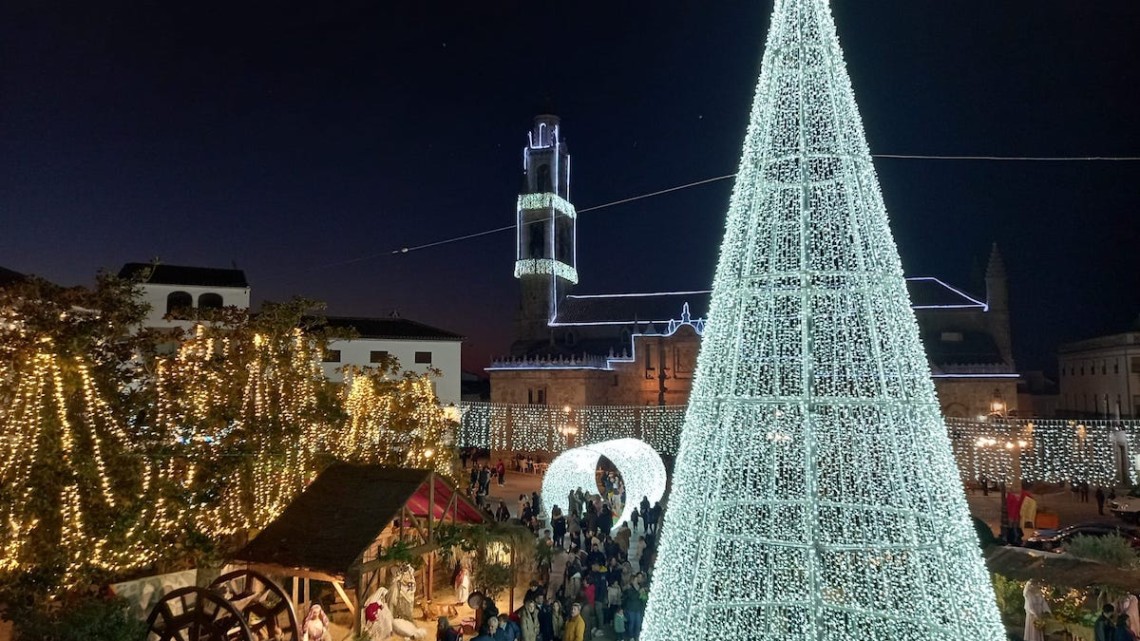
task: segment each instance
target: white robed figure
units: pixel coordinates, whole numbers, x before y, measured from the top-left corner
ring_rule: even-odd
[[[1024,595],[1026,619],[1023,635],[1025,641],[1045,641],[1043,630],[1037,625],[1045,616],[1051,613],[1051,609],[1044,597],[1042,585],[1036,580],[1032,579],[1027,582],[1024,589]]]
[[[1136,595],[1130,593],[1122,597],[1116,604],[1117,611],[1128,617],[1128,626],[1133,635],[1140,637],[1140,604]]]

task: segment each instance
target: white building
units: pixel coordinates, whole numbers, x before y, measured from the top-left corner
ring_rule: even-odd
[[[1060,397],[1058,411],[1059,415],[1095,418],[1140,418],[1140,330],[1064,344],[1059,349],[1059,375]]]
[[[140,263],[128,263],[119,271],[119,277],[126,279],[141,277],[140,287],[144,299],[150,306],[150,310],[144,322],[145,327],[171,329],[176,328],[189,329],[199,317],[201,311],[231,307],[247,310],[250,306],[250,287],[243,270]]]
[[[330,381],[343,381],[341,370],[346,365],[369,366],[383,361],[385,356],[393,356],[399,361],[401,369],[423,374],[432,368],[440,372],[434,380],[436,394],[442,407],[461,402],[461,352],[462,336],[404,318],[327,317],[327,324],[334,328],[353,328],[359,337],[331,342],[322,369]],[[243,270],[223,269],[128,262],[118,273],[121,278],[141,277],[140,287],[144,299],[151,307],[143,326],[152,328],[171,329],[176,328],[189,329],[202,315],[201,311],[225,307],[250,308],[250,287]]]
[[[323,366],[326,377],[334,381],[343,381],[342,369],[349,365],[367,367],[382,363],[390,356],[399,360],[401,369],[422,374],[433,368],[440,373],[434,380],[436,394],[441,405],[459,404],[461,399],[461,348],[463,337],[448,331],[399,317],[383,318],[327,317],[327,326],[339,329],[354,329],[358,337],[348,340],[337,340],[330,342]]]

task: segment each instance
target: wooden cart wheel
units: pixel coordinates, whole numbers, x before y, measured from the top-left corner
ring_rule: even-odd
[[[252,570],[241,569],[220,576],[211,583],[210,588],[216,591],[224,591],[226,597],[241,613],[256,639],[267,639],[271,641],[300,641],[300,626],[291,600],[280,585],[262,574]]]
[[[152,609],[147,621],[147,641],[257,641],[242,614],[235,606],[218,594],[206,588],[187,587],[175,590],[167,594]]]

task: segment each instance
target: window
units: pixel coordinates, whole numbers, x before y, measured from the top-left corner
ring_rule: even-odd
[[[416,351],[414,358],[414,362],[418,364],[432,364],[432,353],[429,351]]]
[[[327,363],[337,363],[341,362],[341,350],[326,349],[322,360]]]
[[[1114,374],[1119,374],[1119,361],[1117,360],[1118,361],[1114,361]]]
[[[388,359],[389,351],[375,350],[370,352],[370,363],[377,364],[386,363]]]
[[[1102,362],[1102,364],[1101,371],[1102,375],[1106,375],[1106,366],[1105,362]]]
[[[1130,365],[1131,373],[1136,374],[1140,374],[1140,357],[1131,357]]]
[[[214,293],[206,293],[200,295],[198,299],[198,309],[221,309],[223,306],[223,299],[221,295]]]
[[[565,335],[564,341],[567,346],[574,346],[576,338],[573,331],[568,331]]]
[[[528,388],[528,403],[533,404],[546,405],[546,399],[545,388]]]
[[[186,319],[190,317],[189,310],[193,309],[193,298],[189,293],[182,291],[177,291],[169,294],[167,300],[166,314],[177,319]]]
[[[951,332],[945,331],[941,333],[941,342],[963,342],[963,334],[960,332]]]

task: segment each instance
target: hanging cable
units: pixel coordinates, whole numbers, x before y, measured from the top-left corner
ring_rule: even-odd
[[[873,158],[893,160],[981,161],[1002,162],[1006,161],[1023,162],[1140,162],[1140,156],[1096,156],[1048,157],[1018,156],[972,156],[897,154],[872,154]],[[404,247],[386,252],[373,254],[317,266],[312,269],[322,269],[341,266],[370,260],[387,255],[399,255],[517,229],[517,223],[505,226],[417,245]],[[650,198],[698,186],[734,178],[736,173],[700,180],[652,192],[613,201],[577,210],[579,214]],[[526,223],[531,224],[546,222],[550,219],[541,219]]]

